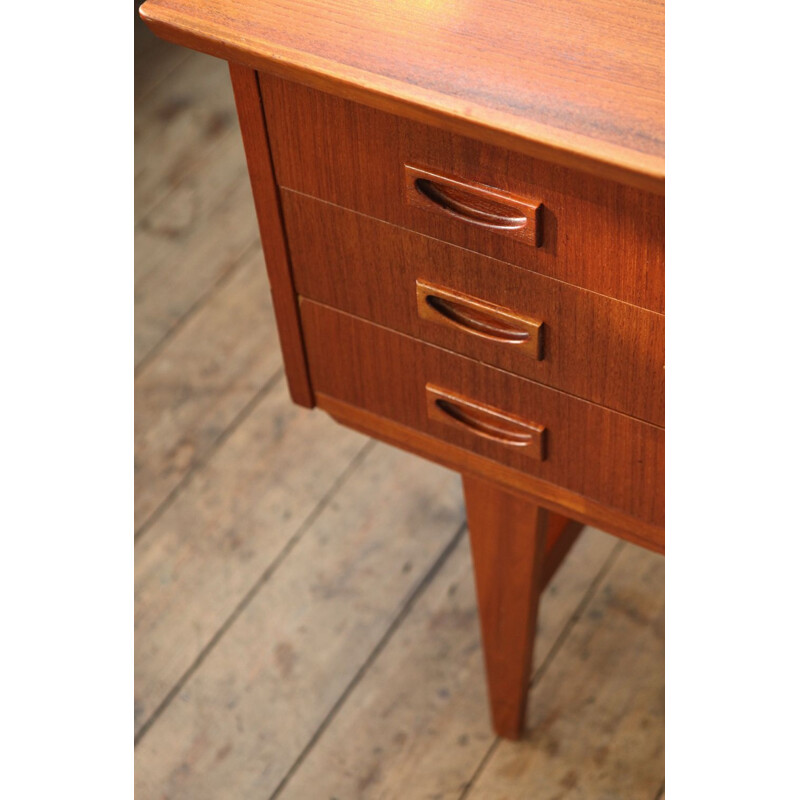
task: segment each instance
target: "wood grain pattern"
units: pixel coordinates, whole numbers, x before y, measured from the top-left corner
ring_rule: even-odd
[[[541,242],[539,218],[540,204],[529,199],[519,197],[495,188],[461,180],[425,169],[406,164],[404,170],[406,202],[429,212],[444,213],[461,221],[494,232],[498,232],[537,247]]]
[[[621,5],[610,0],[532,0],[523,4],[509,0],[485,0],[479,3],[433,3],[428,0],[387,3],[373,0],[147,0],[140,13],[154,31],[165,38],[237,62],[299,80],[479,138],[658,189],[664,189],[664,9],[661,1],[635,0]]]
[[[331,426],[323,415],[313,415],[291,403],[282,380],[263,399],[210,460],[196,471],[181,494],[136,544],[135,557],[135,680],[135,729],[139,731],[251,588],[365,445],[364,437],[346,429]]]
[[[258,238],[257,221],[248,184],[247,170],[239,132],[234,128],[223,135],[210,156],[178,176],[148,213],[139,220],[135,229],[134,245],[137,256],[135,263],[136,286],[140,289],[139,304],[154,303],[159,289],[142,284],[160,272],[181,270],[183,260],[190,264],[189,270],[202,290],[209,284],[205,274],[220,274],[220,263],[228,265]],[[177,304],[182,287],[177,281],[170,287],[169,296]],[[202,263],[203,258],[218,267],[214,273]],[[162,174],[161,179],[166,183],[169,177]],[[171,160],[163,167],[170,170]]]
[[[277,179],[280,185],[575,285],[661,313],[664,309],[664,198],[462,137],[295,84],[260,75]],[[406,202],[405,164],[412,164],[540,201],[540,247],[507,236],[504,232],[478,227],[453,216]]]
[[[548,512],[547,540],[545,544],[545,556],[541,579],[541,586],[546,587],[551,581],[585,528],[584,524],[552,512]]]
[[[135,364],[140,370],[168,335],[172,333],[237,265],[258,240],[258,230],[226,64],[206,57],[189,53],[190,59],[136,108],[136,226],[134,234],[135,270]]]
[[[437,424],[449,426],[461,431],[465,430],[489,440],[514,449],[528,457],[541,461],[546,458],[546,441],[547,431],[544,426],[465,396],[427,382],[425,389],[426,404],[428,419]]]
[[[465,536],[451,554],[431,564],[430,557],[461,514],[458,478],[384,448],[369,449],[366,460],[341,458],[355,437],[324,418],[293,409],[280,384],[229,424],[226,416],[240,390],[225,382],[241,369],[265,329],[244,312],[232,323],[225,310],[254,308],[249,282],[237,280],[239,267],[230,277],[197,295],[195,312],[165,343],[157,343],[136,384],[148,380],[154,404],[179,402],[173,428],[167,423],[164,445],[218,428],[224,442],[175,492],[175,501],[137,546],[137,604],[137,700],[146,674],[157,713],[136,746],[137,798],[263,798],[279,787],[279,797],[464,797],[495,741],[490,733],[472,577]],[[544,795],[575,794],[651,799],[663,766],[658,745],[663,711],[640,701],[661,669],[659,658],[625,658],[624,678],[639,694],[612,693],[618,702],[589,703],[598,694],[596,681],[574,709],[571,675],[582,681],[585,652],[609,654],[591,663],[603,671],[627,645],[587,646],[584,637],[570,649],[575,619],[619,548],[611,538],[590,529],[579,540],[541,598],[536,658],[541,679],[558,669],[561,702],[538,718],[541,701],[534,692],[533,723],[562,735],[519,743],[497,771],[491,758],[480,780],[480,791],[512,796],[517,789],[544,781]],[[627,527],[619,512],[431,437],[321,395],[321,404],[358,428],[362,423],[400,445],[495,480],[522,499],[544,491],[596,520]],[[174,190],[169,174],[185,174],[185,164],[212,164],[199,141],[173,151],[160,167],[164,183],[155,193],[167,199]],[[199,205],[170,200],[160,230],[184,230],[184,208],[227,206],[211,180],[197,183]],[[646,572],[612,603],[630,621],[663,590]],[[207,217],[208,244],[224,244],[235,217]],[[203,383],[202,340],[211,337],[209,360],[231,352],[231,365],[219,363]],[[167,284],[152,283],[136,296],[139,303],[158,291],[168,299]],[[603,736],[614,738],[607,761],[594,747]],[[555,540],[548,532],[546,567],[565,538]],[[574,790],[559,784],[575,769],[581,772]],[[157,237],[142,239],[142,268]],[[152,715],[152,706],[137,709],[137,727]],[[161,122],[147,147],[159,154]],[[627,637],[632,628],[614,623],[613,636]],[[189,250],[186,255],[199,275],[204,265]],[[179,384],[189,375],[193,389],[188,397]],[[183,126],[190,117],[186,108],[174,118]],[[587,751],[598,767],[583,770]],[[653,525],[652,546],[664,532]],[[214,164],[224,182],[227,164]],[[175,359],[186,360],[186,373],[175,367]],[[214,400],[217,385],[223,387],[219,407]],[[365,662],[364,654],[378,638],[379,643]],[[228,149],[230,130],[218,143]],[[275,357],[275,339],[264,349]],[[614,593],[613,580],[601,590]]]
[[[525,502],[494,484],[465,474],[463,483],[471,545],[493,728],[498,736],[517,740],[523,732],[531,669],[536,624],[548,533],[548,512],[532,502]]]
[[[663,476],[664,430],[420,342],[304,299],[301,308],[310,368],[315,391],[386,417],[469,451],[592,499],[653,525],[664,525]],[[523,418],[534,418],[548,429],[547,458],[540,462],[497,442],[428,419],[425,385],[430,382]]]
[[[236,114],[230,91],[230,82],[226,65],[204,55],[174,48],[178,54],[185,54],[167,80],[160,81],[136,107],[134,134],[134,219],[138,223],[177,185],[210,161],[211,155],[228,135],[237,133]],[[215,196],[211,193],[206,200],[213,201]]]
[[[273,173],[272,162],[256,72],[232,63],[230,71],[250,177],[270,284],[289,390],[294,402],[309,408],[314,406],[313,392],[308,377],[296,297],[287,252],[279,199]]]
[[[415,606],[402,626],[359,684],[279,797],[283,800],[304,800],[321,797],[415,800],[425,798],[456,800],[464,796],[468,785],[496,740],[490,725],[474,583],[466,536]],[[537,671],[558,652],[557,640],[618,543],[614,538],[588,528],[541,599],[534,664]],[[591,732],[576,731],[576,749],[591,746]],[[531,746],[526,742],[509,744],[511,748],[523,754]]]
[[[136,751],[136,794],[139,799],[203,800],[269,798],[420,584],[463,525],[463,508],[458,477],[432,464],[425,464],[380,444],[373,448],[322,510],[268,582],[263,585],[217,647],[187,683],[180,696],[158,720]],[[304,468],[301,460],[292,464],[291,482],[297,482]],[[327,797],[324,781],[308,797]],[[330,428],[337,427],[322,415],[317,415]]]
[[[420,319],[439,325],[454,326],[460,331],[511,347],[515,351],[538,360],[543,358],[542,321],[524,316],[507,308],[486,302],[479,298],[417,278],[416,282],[417,314]]]
[[[525,800],[556,797],[595,798],[624,798],[628,800],[652,800],[659,796],[664,774],[664,560],[636,548],[625,547],[573,630],[561,653],[530,694],[529,733],[524,747],[501,741],[467,795],[467,800]]]
[[[440,242],[284,189],[282,196],[296,285],[302,295],[445,348],[659,425],[664,425],[664,317]],[[419,318],[416,290],[417,279],[454,289],[543,322],[542,360],[536,360],[506,347]]]
[[[281,368],[281,358],[260,247],[256,246],[231,277],[160,350],[158,355],[137,377],[135,384],[135,474],[134,511],[135,527],[138,532],[191,471],[205,456],[261,389]]]
[[[419,431],[330,396],[319,393],[318,406],[341,424],[460,472],[467,472],[492,480],[525,498],[535,497],[540,504],[549,509],[568,516],[586,525],[593,525],[638,545],[663,554],[665,547],[664,526],[648,523],[551,483],[503,465]]]

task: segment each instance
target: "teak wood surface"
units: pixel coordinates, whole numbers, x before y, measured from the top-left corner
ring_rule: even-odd
[[[249,174],[260,227],[261,239],[271,286],[289,388],[295,402],[313,408],[313,393],[305,367],[296,294],[287,256],[282,217],[262,109],[257,77],[251,70],[232,63],[230,67],[231,80],[236,100]]]
[[[477,454],[628,514],[632,528],[637,519],[646,524],[664,525],[664,430],[597,406],[375,325],[311,301],[302,300],[301,309],[307,352],[315,391],[459,446],[467,453]],[[428,417],[425,385],[431,382],[481,403],[546,426],[547,456],[540,462],[514,447],[478,436],[466,425],[459,429]]]
[[[548,512],[513,495],[506,494],[494,484],[465,476],[463,483],[480,615],[493,726],[500,736],[517,739],[523,732],[533,652],[535,628],[542,580],[547,532]]]
[[[535,649],[527,728],[523,742],[499,742],[490,729],[473,574],[458,475],[362,436],[289,402],[235,113],[226,64],[158,41],[137,28],[136,99],[136,509],[136,795],[141,800],[195,800],[332,797],[565,798],[623,797],[627,800],[663,800],[663,558],[590,528],[575,542],[548,529]],[[456,468],[481,458],[447,455],[458,448],[380,418],[370,428]],[[537,492],[547,508],[563,507],[546,493],[564,491],[497,464],[490,478],[524,501]],[[614,511],[575,495],[571,515],[616,532]],[[368,413],[319,396],[319,405],[340,415]]]
[[[141,14],[155,32],[175,42],[233,61],[283,76],[476,138],[662,192],[664,179],[664,5],[658,1],[554,0],[458,2],[351,0],[147,0]]]
[[[655,424],[664,425],[664,316],[459,248],[284,189],[282,197],[295,283],[301,295],[435,344]],[[419,316],[416,284],[420,280],[472,296],[542,322],[540,359],[519,351],[518,345],[489,340],[465,332],[462,328],[435,323],[433,314]]]
[[[664,197],[462,136],[261,73],[261,86],[277,180],[281,186],[303,193],[616,299],[664,313]],[[432,204],[409,203],[405,171],[408,164],[540,202],[538,245],[437,211]]]
[[[655,549],[663,549],[663,311],[664,307],[663,102],[663,7],[630,1],[624,8],[598,0],[525,6],[538,11],[534,35],[509,35],[520,28],[519,4],[491,0],[451,13],[431,4],[403,3],[399,20],[391,6],[305,0],[289,5],[282,2],[149,0],[141,14],[157,33],[228,59],[272,292],[289,389],[296,404],[323,409],[347,425],[454,467],[463,472],[494,728],[503,737],[522,735],[539,597],[578,535],[578,523],[550,513],[552,508]],[[397,232],[412,247],[428,239],[462,258],[461,268],[433,284],[416,265],[375,287],[362,277],[350,296],[329,289],[338,265],[328,266],[329,242],[309,243],[323,215],[346,215],[331,237],[356,241],[358,222],[374,227],[379,277],[398,272],[378,249]],[[494,274],[503,271],[529,289],[520,305]],[[469,262],[493,276],[469,294]],[[585,347],[599,333],[591,353],[548,333],[554,325]],[[408,297],[417,319],[395,315],[396,298]],[[554,369],[531,370],[555,351],[566,354]],[[526,303],[540,294],[550,322]],[[488,347],[526,341],[513,355]],[[443,330],[453,335],[446,350],[437,338]],[[423,62],[434,74],[422,78]],[[586,48],[570,49],[576,37]]]
[[[544,587],[576,538],[580,528],[571,527],[569,521],[501,489],[495,483],[465,475],[463,483],[474,568],[493,724],[499,735],[516,740],[523,734],[539,601]]]

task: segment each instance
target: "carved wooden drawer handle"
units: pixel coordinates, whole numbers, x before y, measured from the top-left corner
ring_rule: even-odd
[[[426,402],[429,419],[461,429],[466,429],[480,436],[505,445],[524,449],[525,453],[540,461],[545,459],[545,427],[431,384],[426,384]]]
[[[527,224],[528,218],[523,215],[515,214],[514,209],[479,195],[473,198],[467,191],[423,178],[419,178],[415,180],[416,189],[433,202],[447,210],[465,217],[471,221],[491,227],[510,229],[518,229]]]
[[[542,321],[517,314],[508,309],[494,305],[462,293],[418,279],[416,283],[418,316],[422,319],[443,326],[457,328],[471,334],[503,344],[511,345],[538,361],[542,359]]]
[[[406,199],[411,205],[444,213],[475,225],[501,232],[536,246],[540,245],[539,203],[482,184],[465,182],[421,168],[405,165]]]

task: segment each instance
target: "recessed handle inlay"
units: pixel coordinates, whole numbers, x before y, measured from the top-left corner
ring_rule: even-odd
[[[545,460],[545,427],[504,411],[431,384],[426,384],[426,402],[429,419],[463,430],[467,430],[481,437],[509,446],[522,449],[526,454],[540,461]]]
[[[542,359],[542,321],[520,315],[508,309],[489,303],[459,292],[418,279],[416,283],[418,314],[420,318],[446,327],[455,328],[478,337],[511,346],[537,360]]]
[[[540,245],[539,203],[475,182],[468,182],[432,172],[426,169],[405,165],[406,199],[412,205],[431,211],[442,212],[471,224],[504,233],[536,246]]]
[[[443,208],[470,220],[487,226],[508,229],[519,229],[527,224],[528,218],[523,215],[515,214],[515,209],[479,195],[473,196],[467,191],[419,177],[415,182],[416,189],[429,199]]]

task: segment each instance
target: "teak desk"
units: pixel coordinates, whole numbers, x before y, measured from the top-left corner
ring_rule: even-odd
[[[159,36],[229,61],[290,391],[295,403],[324,410],[341,423],[462,472],[494,728],[500,735],[516,739],[523,729],[539,596],[585,523],[656,550],[664,548],[664,4],[636,0],[150,0],[141,7],[142,18]]]

